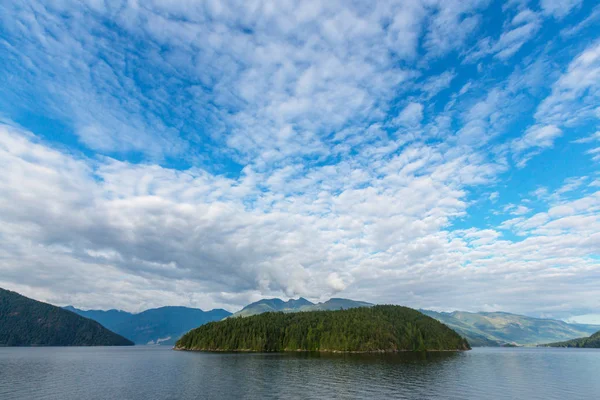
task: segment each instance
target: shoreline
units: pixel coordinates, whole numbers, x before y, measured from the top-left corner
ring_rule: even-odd
[[[326,349],[318,350],[305,350],[301,349],[276,351],[265,351],[246,349],[227,350],[221,349],[192,349],[176,347],[173,347],[172,350],[177,351],[202,352],[209,353],[281,353],[279,354],[288,353],[316,353],[339,354],[383,354],[406,353],[430,353],[453,352],[464,352],[469,351],[472,349],[432,350],[380,350],[358,351],[330,350]]]

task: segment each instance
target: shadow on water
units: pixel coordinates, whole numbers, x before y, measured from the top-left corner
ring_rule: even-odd
[[[286,360],[294,359],[303,360],[342,361],[345,363],[370,364],[377,364],[381,363],[392,364],[431,364],[453,360],[461,356],[464,352],[409,352],[387,353],[342,353],[320,352],[284,352],[280,353],[245,353],[256,358],[261,358],[273,360],[279,359]],[[234,356],[237,353],[228,353]]]

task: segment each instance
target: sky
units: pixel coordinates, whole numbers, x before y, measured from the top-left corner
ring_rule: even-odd
[[[307,298],[316,302],[336,297],[440,310],[503,311],[575,321],[600,322],[600,6],[595,1],[557,0],[288,1],[100,0],[4,0],[0,6],[0,286],[57,305],[136,311],[166,305],[235,309],[264,297]]]

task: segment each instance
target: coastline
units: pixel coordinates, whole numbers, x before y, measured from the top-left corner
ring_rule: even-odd
[[[295,350],[269,351],[260,351],[249,349],[202,349],[193,349],[177,347],[173,347],[172,350],[177,351],[202,352],[209,353],[318,353],[341,354],[383,354],[406,353],[422,353],[461,352],[465,352],[472,349],[456,349],[450,350],[446,349],[440,350],[424,350],[420,351],[410,350],[395,350],[391,349],[387,350],[378,350],[360,351],[350,350],[346,351],[342,350],[332,350],[328,349],[312,350],[297,349]]]

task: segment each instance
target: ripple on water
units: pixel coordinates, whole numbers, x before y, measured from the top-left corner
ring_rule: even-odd
[[[342,399],[353,398],[422,399],[426,398],[447,399],[592,399],[600,393],[600,381],[596,378],[600,367],[600,351],[580,349],[479,349],[463,353],[411,354],[243,354],[175,352],[163,347],[141,347],[128,348],[0,348],[0,399],[62,399],[128,399],[133,400],[184,399]]]

